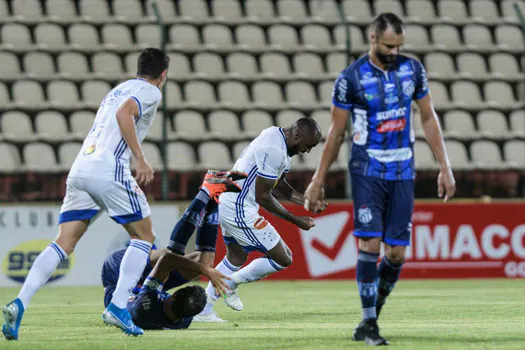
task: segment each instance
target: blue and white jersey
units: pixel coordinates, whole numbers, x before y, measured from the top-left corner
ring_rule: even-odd
[[[353,124],[353,141],[352,152],[349,166],[350,172],[390,180],[414,179],[415,175],[415,169],[413,151],[413,146],[415,139],[411,118],[411,108],[413,100],[423,99],[429,93],[427,77],[425,70],[421,63],[416,60],[403,55],[398,55],[396,62],[388,70],[384,71],[372,63],[368,55],[364,55],[342,71],[335,83],[332,93],[332,104],[336,107],[350,111]]]
[[[143,79],[131,79],[120,84],[111,90],[102,101],[96,115],[95,121],[82,146],[72,166],[69,175],[77,177],[113,180],[121,182],[132,177],[129,167],[131,152],[121,134],[116,117],[116,113],[119,107],[130,98],[135,100],[139,108],[140,115],[136,120],[136,132],[140,143],[143,141],[154,119],[158,105],[162,99],[161,91],[155,86]]]
[[[220,197],[220,204],[219,208],[220,216],[233,218],[237,217],[248,218],[258,216],[259,207],[255,199],[255,184],[257,175],[277,182],[285,172],[289,172],[291,161],[287,149],[286,139],[282,129],[274,126],[263,130],[243,151],[241,155],[234,165],[232,170],[248,173],[248,178],[236,182],[242,187],[241,193],[224,192]]]

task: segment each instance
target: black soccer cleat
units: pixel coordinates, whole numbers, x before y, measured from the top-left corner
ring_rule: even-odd
[[[354,330],[353,332],[352,339],[355,341],[364,341],[365,337],[365,320],[362,320]]]
[[[356,341],[364,341],[366,345],[373,346],[388,345],[389,343],[384,338],[379,335],[379,328],[377,324],[377,319],[367,319],[369,320],[364,320],[360,322],[358,326],[354,330],[352,339]]]

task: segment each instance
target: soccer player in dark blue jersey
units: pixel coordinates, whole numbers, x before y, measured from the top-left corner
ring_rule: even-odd
[[[180,286],[201,275],[208,277],[216,290],[222,296],[227,290],[227,286],[222,279],[226,277],[212,267],[218,230],[218,212],[217,199],[221,192],[240,192],[240,187],[233,181],[246,178],[246,174],[230,172],[220,172],[208,171],[200,190],[175,227],[171,235],[168,249],[158,250],[154,247],[149,256],[147,264],[127,305],[134,322],[144,329],[177,329],[190,327],[192,316],[201,312],[206,303],[206,296],[203,288],[196,286],[189,286],[178,290],[171,295],[167,291],[175,287]],[[113,253],[105,260],[102,270],[102,282],[105,289],[104,304],[109,305],[122,268],[121,263],[126,249],[122,249]],[[186,245],[193,232],[197,228],[196,252],[183,257]]]
[[[455,181],[447,154],[438,118],[432,103],[425,70],[420,62],[399,53],[404,41],[405,28],[402,20],[393,13],[384,13],[377,16],[372,22],[369,35],[370,51],[355,61],[338,76],[332,94],[332,122],[319,165],[305,193],[305,208],[315,211],[324,197],[323,189],[329,167],[336,158],[344,139],[348,121],[351,115],[353,125],[352,150],[349,165],[354,206],[354,235],[359,240],[359,251],[356,272],[363,313],[363,320],[354,331],[353,340],[363,340],[370,345],[387,345],[387,341],[378,334],[377,318],[386,298],[390,293],[399,277],[404,260],[406,246],[410,244],[411,223],[414,201],[414,186],[415,170],[413,148],[415,140],[411,118],[411,107],[414,99],[420,110],[422,125],[425,135],[440,166],[437,184],[439,196],[446,202],[455,194]],[[378,268],[376,267],[380,252],[381,240],[385,245],[385,254]]]

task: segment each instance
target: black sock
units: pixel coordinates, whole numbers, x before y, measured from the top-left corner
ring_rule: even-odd
[[[218,204],[214,201],[210,201],[206,207],[206,213],[201,225],[197,230],[196,245],[196,250],[199,251],[215,252],[218,230],[219,221]]]

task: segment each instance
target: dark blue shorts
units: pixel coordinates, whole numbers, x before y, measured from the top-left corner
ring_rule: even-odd
[[[414,180],[385,180],[380,178],[355,174],[351,174],[351,182],[354,206],[354,236],[359,238],[376,237],[381,237],[384,242],[389,245],[395,246],[399,245],[407,247],[410,243],[410,237],[412,226],[412,216],[414,204]]]

